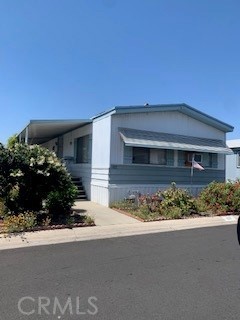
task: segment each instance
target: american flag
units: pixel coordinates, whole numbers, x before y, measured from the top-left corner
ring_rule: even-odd
[[[204,170],[204,169],[199,163],[194,160],[192,162],[192,167],[197,169],[200,170]]]

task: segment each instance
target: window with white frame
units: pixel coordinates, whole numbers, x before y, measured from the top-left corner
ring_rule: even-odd
[[[237,167],[240,167],[240,152],[238,152],[237,155]]]
[[[90,152],[91,152],[89,143],[90,139],[90,135],[85,135],[87,136],[83,136],[76,139],[76,163],[89,163],[90,161]]]

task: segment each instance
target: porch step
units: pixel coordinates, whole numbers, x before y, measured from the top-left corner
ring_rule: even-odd
[[[78,189],[78,193],[75,199],[80,201],[81,200],[87,200],[86,192],[85,191],[84,187],[82,183],[82,178],[80,177],[71,177],[72,181],[77,188]]]

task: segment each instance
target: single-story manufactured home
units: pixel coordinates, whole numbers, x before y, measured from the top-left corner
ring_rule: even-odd
[[[53,151],[66,162],[69,172],[76,177],[81,177],[88,199],[106,206],[112,202],[126,197],[136,192],[144,194],[153,192],[168,187],[174,181],[179,187],[190,188],[196,192],[212,181],[225,181],[225,155],[233,153],[226,145],[226,133],[233,131],[233,127],[202,112],[185,104],[157,105],[146,105],[140,106],[134,106],[116,107],[96,115],[90,119],[78,120],[31,120],[19,135],[19,140],[32,144],[39,144]],[[195,169],[191,178],[191,166],[194,153],[194,159],[206,170],[199,171]]]
[[[230,180],[233,181],[240,179],[240,139],[236,139],[232,140],[227,140],[227,145],[233,152],[231,155],[227,155],[226,158],[226,181]]]

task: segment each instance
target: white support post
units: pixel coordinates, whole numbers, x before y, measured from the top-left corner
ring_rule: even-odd
[[[28,144],[28,127],[27,125],[25,132],[25,144]]]

